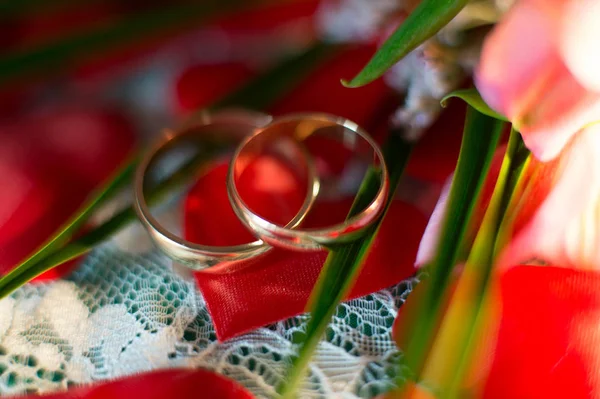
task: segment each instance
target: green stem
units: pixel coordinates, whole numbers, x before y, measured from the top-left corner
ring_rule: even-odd
[[[471,307],[469,318],[452,321],[464,329],[465,335],[462,341],[452,343],[459,357],[452,380],[446,392],[448,398],[461,398],[464,378],[470,367],[477,341],[485,327],[486,316],[485,312],[486,306],[492,300],[489,290],[494,262],[501,248],[498,248],[498,238],[502,236],[503,222],[506,218],[510,203],[523,177],[529,158],[529,152],[526,148],[519,133],[513,129],[510,138],[499,176],[489,205],[472,251],[463,272],[475,286],[472,299],[467,305]]]
[[[312,355],[316,349],[339,303],[346,297],[356,278],[380,227],[382,221],[393,199],[392,193],[387,200],[384,214],[371,228],[366,231],[364,236],[348,244],[338,246],[331,249],[311,295],[308,306],[311,313],[304,340],[283,384],[279,389],[283,398],[290,398],[294,397],[307,368]],[[413,145],[405,140],[396,132],[392,132],[383,149],[389,173],[390,193],[395,192],[409,158]],[[375,169],[369,169],[365,177],[348,216],[349,217],[361,210],[371,201],[380,186],[379,175]]]
[[[419,375],[432,343],[439,318],[438,314],[442,300],[446,294],[448,282],[456,261],[476,204],[479,200],[481,190],[489,169],[493,155],[500,139],[504,124],[493,118],[482,114],[468,106],[463,138],[456,170],[450,191],[443,223],[439,234],[440,240],[435,257],[429,267],[431,274],[430,279],[420,284],[427,284],[427,288],[415,320],[410,320],[411,328],[405,354],[405,361],[408,367],[415,375]],[[406,380],[400,375],[396,382],[402,388]]]
[[[442,397],[454,398],[461,394],[462,383],[470,365],[477,333],[483,325],[483,317],[492,315],[481,313],[489,299],[487,294],[496,252],[495,245],[501,223],[508,208],[508,204],[521,175],[526,157],[520,155],[524,147],[518,133],[513,131],[511,135],[494,191],[465,266],[461,274],[447,310],[437,318],[443,319],[421,374],[421,383],[435,387]]]

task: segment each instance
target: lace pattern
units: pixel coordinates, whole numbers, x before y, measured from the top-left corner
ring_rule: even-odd
[[[259,397],[275,396],[275,387],[281,380],[294,343],[303,334],[308,318],[303,315],[286,320],[223,343],[217,343],[214,329],[200,293],[196,290],[193,281],[183,278],[173,270],[170,260],[154,250],[139,254],[126,253],[111,242],[91,252],[77,271],[67,279],[46,284],[26,286],[0,302],[0,393],[7,394],[34,392],[39,393],[64,389],[72,384],[89,383],[159,368],[182,367],[201,367],[211,369],[237,380]],[[386,389],[392,382],[390,377],[398,353],[390,337],[390,330],[398,308],[417,279],[411,279],[392,288],[341,304],[311,365],[311,371],[303,386],[302,397],[311,398],[337,397],[350,398],[371,398]]]

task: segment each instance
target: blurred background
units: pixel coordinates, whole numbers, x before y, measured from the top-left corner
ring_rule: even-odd
[[[164,128],[177,126],[199,110],[217,103],[246,85],[255,82],[241,97],[228,102],[269,112],[276,115],[296,111],[322,111],[350,118],[379,138],[386,133],[390,116],[399,104],[400,97],[382,79],[360,89],[346,89],[340,83],[340,79],[353,77],[368,60],[380,39],[371,13],[383,14],[394,7],[351,5],[348,17],[336,11],[336,1],[298,0],[149,0],[52,0],[4,1],[0,8],[0,274],[10,270],[43,242],[83,203],[93,189],[103,182],[127,159]],[[413,177],[438,184],[454,165],[460,129],[456,133],[436,137],[434,149],[426,136],[421,150],[417,150],[408,171]],[[456,118],[452,112],[439,126],[448,126]]]

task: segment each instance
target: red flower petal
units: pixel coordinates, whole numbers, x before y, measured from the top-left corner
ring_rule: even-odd
[[[30,398],[63,399],[103,399],[107,398],[120,399],[138,398],[153,399],[176,398],[184,399],[201,397],[207,399],[251,399],[255,397],[236,382],[223,376],[207,370],[197,369],[199,370],[168,370],[152,372],[125,378],[100,384],[96,384],[74,388],[64,393],[40,396],[30,396]]]
[[[483,389],[477,397],[488,399],[503,398],[594,398],[600,391],[600,379],[597,373],[600,360],[600,297],[600,273],[548,266],[516,266],[503,272],[496,281],[500,283],[499,297],[494,303],[498,308],[500,318],[494,320],[495,326],[489,325],[472,364],[471,382],[475,386],[483,384]],[[404,338],[403,323],[410,320],[409,316],[422,291],[418,287],[401,310],[394,324],[394,338],[401,348]]]

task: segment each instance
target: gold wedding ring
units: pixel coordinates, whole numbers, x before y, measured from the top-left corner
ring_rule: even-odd
[[[366,132],[353,122],[346,119],[326,114],[298,114],[275,119],[267,125],[257,129],[240,144],[230,162],[227,185],[229,197],[233,210],[243,223],[258,237],[270,245],[298,250],[317,250],[352,241],[361,236],[365,229],[371,225],[383,211],[389,190],[389,178],[383,155],[378,145]],[[297,225],[282,226],[272,222],[251,209],[241,196],[237,186],[237,180],[244,171],[248,162],[242,160],[258,156],[279,140],[292,141],[301,145],[313,136],[321,136],[336,140],[345,148],[353,152],[370,166],[379,175],[379,188],[370,203],[357,213],[340,223],[321,228],[303,228]]]

